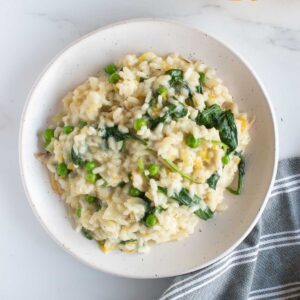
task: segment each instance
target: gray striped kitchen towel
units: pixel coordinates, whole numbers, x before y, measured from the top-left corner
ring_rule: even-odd
[[[250,300],[267,299],[300,299],[300,157],[281,161],[279,165],[277,177],[269,200],[261,219],[249,235],[237,248],[224,258],[210,266],[189,274],[176,277],[169,288],[165,291],[159,300],[175,300],[179,299],[198,300],[231,300],[235,299],[240,300],[246,299]]]

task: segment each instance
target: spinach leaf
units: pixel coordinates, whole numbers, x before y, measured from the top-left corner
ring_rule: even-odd
[[[190,95],[191,93],[191,91],[186,81],[184,80],[183,75],[183,71],[179,69],[173,69],[166,71],[165,75],[166,74],[172,76],[169,82],[170,86],[174,88],[176,92],[180,92],[181,89],[184,88],[188,89]]]
[[[175,81],[176,80],[183,79],[183,71],[179,69],[171,69],[167,71],[164,73],[171,76],[171,80]]]
[[[130,240],[120,241],[120,243],[121,245],[125,245],[130,243],[137,242],[137,239],[128,239]]]
[[[163,206],[158,205],[160,206],[155,207],[155,209],[154,213],[162,213],[160,212],[165,211],[168,209],[161,207]]]
[[[220,177],[218,173],[215,173],[211,175],[207,180],[208,181],[206,181],[210,188],[214,189],[215,191],[216,187],[216,186]]]
[[[190,207],[194,205],[199,204],[202,200],[199,196],[195,195],[192,198],[189,193],[189,192],[186,188],[182,188],[179,193],[180,194],[176,194],[173,196],[171,198],[179,202],[180,205],[184,205]],[[206,220],[213,217],[214,213],[207,205],[205,209],[200,208],[194,212],[198,217],[204,220]],[[158,191],[166,195],[167,195],[167,189],[159,186]]]
[[[214,127],[217,128],[219,123],[220,118],[222,114],[222,111],[219,105],[215,104],[214,105],[207,107],[201,112],[199,112],[196,118],[196,123],[199,125],[203,125],[207,128],[209,129]]]
[[[149,107],[153,108],[154,107],[157,105],[159,93],[156,91],[154,92],[153,92],[152,96],[149,102]]]
[[[177,102],[176,105],[173,103],[169,103],[168,106],[169,110],[168,112],[169,114],[172,119],[176,119],[181,118],[186,116],[188,112],[187,108],[181,103],[179,102]]]
[[[200,75],[199,78],[199,84],[200,85],[196,86],[196,92],[202,94],[203,94],[205,80],[206,78],[206,74],[204,72],[200,72],[199,75]]]
[[[93,238],[92,233],[88,230],[86,228],[82,227],[81,231],[82,233],[87,239],[92,240]]]
[[[167,111],[164,115],[156,118],[151,117],[147,112],[146,116],[148,120],[148,124],[151,130],[153,130],[157,127],[159,123],[165,123],[169,118],[169,114]]]
[[[117,142],[119,141],[123,141],[132,137],[131,136],[129,133],[124,133],[120,131],[119,132],[118,125],[116,125],[112,127],[106,127],[105,130],[105,135],[102,137],[106,140],[108,140],[109,137],[113,137],[116,141]]]
[[[176,119],[181,118],[186,116],[188,112],[187,109],[182,103],[179,102],[175,104],[173,103],[169,103],[167,104],[168,110],[164,115],[156,118],[153,118],[147,111],[146,116],[146,117],[148,120],[148,124],[151,130],[153,130],[157,127],[159,123],[164,123],[170,119]]]
[[[116,142],[129,140],[130,139],[136,140],[145,145],[147,144],[146,141],[138,137],[131,133],[125,133],[121,132],[118,128],[118,124],[114,126],[105,128],[105,134],[103,135],[103,139],[105,139],[107,141],[109,137],[113,137],[114,138]],[[124,143],[122,147],[123,149],[124,145]]]
[[[215,212],[211,211],[209,207],[207,205],[206,209],[202,210],[204,209],[199,209],[194,212],[198,217],[204,220],[207,220],[213,217],[214,213]]]
[[[207,128],[214,128],[218,129],[221,141],[228,146],[227,153],[230,153],[235,150],[238,144],[238,135],[233,113],[230,110],[222,111],[219,105],[215,104],[206,108],[201,112],[199,112],[196,118],[196,123],[199,125],[203,125]]]
[[[167,96],[168,92],[168,89],[166,87],[162,86],[160,86],[157,90],[153,92],[152,97],[150,100],[149,105],[150,107],[154,107],[157,104],[158,98],[160,95],[163,97]]]
[[[71,159],[74,164],[79,166],[83,166],[85,163],[83,159],[82,159],[78,153],[77,155],[73,148],[72,146],[71,153]]]
[[[82,128],[88,125],[88,123],[86,121],[82,120],[80,120],[79,123],[78,127],[81,128]]]
[[[192,198],[189,193],[189,192],[186,188],[182,188],[179,193],[180,194],[175,194],[172,198],[177,201],[182,205],[186,205],[186,206],[190,207],[194,205],[199,203],[201,200],[201,198],[196,195]]]
[[[233,113],[229,110],[227,110],[222,113],[219,120],[218,128],[221,141],[229,147],[227,151],[229,153],[233,152],[236,148],[238,144],[238,135],[236,126]]]
[[[227,190],[236,195],[240,195],[242,191],[243,187],[245,172],[245,159],[244,155],[240,152],[235,154],[236,155],[240,158],[240,161],[238,167],[238,185],[236,190],[235,190],[232,188],[228,187]]]
[[[159,186],[158,187],[158,192],[159,192],[167,196],[167,188]]]
[[[157,103],[157,97],[153,96],[152,97],[149,103],[149,107],[151,107],[151,108],[155,106]]]

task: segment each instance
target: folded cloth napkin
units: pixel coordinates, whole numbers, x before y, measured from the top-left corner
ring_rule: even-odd
[[[271,195],[261,219],[246,239],[233,251],[228,255],[214,264],[193,273],[176,277],[169,288],[165,291],[159,300],[173,300],[182,299],[195,300],[244,299],[252,300],[265,299],[300,299],[300,157],[280,161],[277,176]]]

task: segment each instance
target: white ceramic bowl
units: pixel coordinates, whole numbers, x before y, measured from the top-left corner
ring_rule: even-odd
[[[224,256],[241,242],[255,225],[265,206],[276,171],[277,159],[276,129],[272,110],[264,89],[254,73],[238,55],[222,43],[201,31],[169,21],[146,19],[128,21],[102,28],[80,39],[57,56],[48,66],[32,89],[24,109],[20,131],[20,157],[21,175],[27,196],[35,214],[51,237],[68,252],[94,268],[107,272],[127,277],[142,278],[167,277],[185,273],[205,267]],[[82,235],[75,232],[70,223],[63,204],[51,189],[46,169],[33,155],[39,150],[38,132],[45,128],[48,117],[54,114],[60,107],[60,102],[64,94],[111,62],[128,53],[139,53],[151,50],[161,55],[176,52],[184,56],[202,60],[208,65],[215,68],[239,106],[240,110],[257,117],[251,132],[252,141],[247,150],[247,170],[243,194],[239,197],[226,194],[226,202],[229,206],[228,210],[207,222],[201,221],[194,234],[184,241],[175,242],[154,246],[149,254],[145,255],[124,253],[115,251],[108,254],[102,253],[96,243],[85,239]]]

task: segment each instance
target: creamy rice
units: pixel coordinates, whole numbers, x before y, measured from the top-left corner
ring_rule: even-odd
[[[65,202],[71,217],[78,231],[82,231],[87,238],[96,240],[104,252],[115,249],[129,252],[147,252],[152,244],[184,239],[193,233],[197,223],[206,221],[225,209],[224,198],[224,190],[231,184],[236,173],[239,178],[240,189],[232,191],[239,194],[241,189],[244,172],[244,150],[250,139],[248,131],[251,122],[245,113],[240,113],[229,92],[215,72],[200,61],[190,61],[174,54],[162,57],[149,52],[139,56],[127,55],[114,65],[109,65],[98,76],[92,77],[69,93],[63,98],[64,112],[53,117],[53,121],[43,135],[46,152],[37,155],[47,167],[50,175],[50,181],[54,191],[58,193]]]

